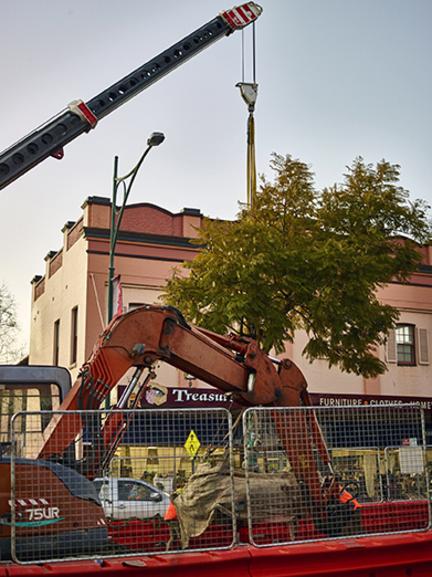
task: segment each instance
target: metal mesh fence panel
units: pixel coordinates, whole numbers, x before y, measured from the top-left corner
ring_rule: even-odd
[[[5,473],[10,466],[10,515],[3,541],[4,557],[9,547],[11,557],[19,563],[126,555],[167,553],[182,550],[204,550],[230,547],[234,541],[235,529],[231,441],[231,416],[227,410],[154,410],[38,412],[21,412],[12,417],[10,425],[10,457],[4,460]],[[42,428],[51,418],[55,421],[61,420],[61,434],[57,435],[55,444],[45,442]],[[29,427],[38,431],[38,435],[28,436]]]
[[[398,405],[382,407],[290,408],[285,409],[251,408],[243,414],[244,448],[248,506],[248,539],[257,546],[263,546],[375,534],[397,533],[426,530],[430,525],[429,487],[423,411],[420,407]],[[394,488],[394,478],[398,478],[398,493]],[[261,482],[265,484],[261,490],[257,490]]]
[[[383,489],[383,482],[380,465],[382,457],[382,453],[378,447],[356,448],[348,448],[329,449],[332,467],[335,475],[340,479],[342,483],[346,480],[355,482],[357,491],[357,497],[362,503],[373,502],[380,502],[384,500]]]
[[[219,549],[230,547],[236,539],[262,546],[366,535],[420,531],[430,527],[429,475],[432,450],[425,445],[424,412],[416,406],[293,408],[283,409],[257,408],[246,410],[233,427],[230,413],[224,409],[91,411],[44,411],[20,412],[11,417],[7,407],[1,429],[3,455],[0,465],[5,495],[10,491],[10,513],[3,516],[0,528],[1,556],[25,563],[58,560]],[[61,416],[60,434],[53,438],[49,432]]]

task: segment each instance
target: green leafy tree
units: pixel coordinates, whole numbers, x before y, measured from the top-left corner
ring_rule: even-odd
[[[4,284],[0,284],[0,363],[9,363],[16,362],[22,354],[22,347],[18,344],[19,330],[16,318],[16,307],[14,298]]]
[[[323,359],[345,371],[371,376],[384,372],[385,366],[375,355],[376,347],[384,342],[386,334],[398,319],[398,310],[377,300],[377,290],[392,280],[406,281],[419,264],[418,243],[429,242],[431,229],[428,217],[428,206],[421,200],[409,201],[408,192],[399,184],[399,166],[383,161],[371,166],[358,157],[348,168],[342,182],[318,192],[315,188],[313,174],[306,164],[289,156],[274,155],[270,164],[276,176],[271,182],[263,177],[253,209],[242,211],[235,222],[206,220],[197,241],[204,247],[193,262],[185,264],[188,274],[179,270],[167,285],[165,297],[167,302],[179,308],[196,324],[218,332],[243,330],[255,335],[264,349],[282,351],[284,341],[293,341],[296,329],[304,329],[310,338],[302,353],[310,360]]]

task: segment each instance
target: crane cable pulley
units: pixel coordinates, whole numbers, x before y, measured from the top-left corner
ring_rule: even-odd
[[[255,148],[255,131],[254,112],[258,89],[258,85],[256,82],[256,53],[255,30],[255,23],[252,24],[252,55],[253,77],[253,82],[245,82],[245,59],[244,32],[242,29],[242,82],[238,82],[236,86],[240,88],[240,92],[243,99],[247,103],[249,114],[247,124],[247,202],[249,209],[253,206],[256,195],[256,171]]]

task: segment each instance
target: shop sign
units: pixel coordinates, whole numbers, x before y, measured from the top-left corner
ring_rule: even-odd
[[[141,408],[189,408],[215,407],[230,408],[237,406],[231,399],[230,396],[213,388],[178,388],[170,387],[157,383],[151,383],[147,388],[142,397],[138,405]],[[118,395],[121,396],[124,387],[119,387]]]
[[[426,410],[432,410],[432,398],[424,397],[411,397],[374,395],[348,395],[325,393],[309,393],[312,404],[316,406],[331,407],[356,406],[369,406],[373,407],[393,405],[412,404]]]
[[[139,402],[138,406],[142,408],[197,408],[208,407],[239,408],[238,404],[233,402],[230,396],[214,388],[190,388],[170,387],[154,382],[148,386]],[[309,393],[312,405],[324,407],[365,406],[377,407],[390,405],[413,404],[432,412],[432,398],[420,397],[387,396],[373,395],[347,395],[328,393]],[[119,387],[119,399],[125,387]]]

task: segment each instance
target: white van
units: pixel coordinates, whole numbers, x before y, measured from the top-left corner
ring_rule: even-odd
[[[94,480],[104,511],[106,516],[114,520],[134,519],[146,519],[159,516],[163,518],[170,501],[168,494],[155,487],[147,482],[131,478],[113,478],[98,478]]]

